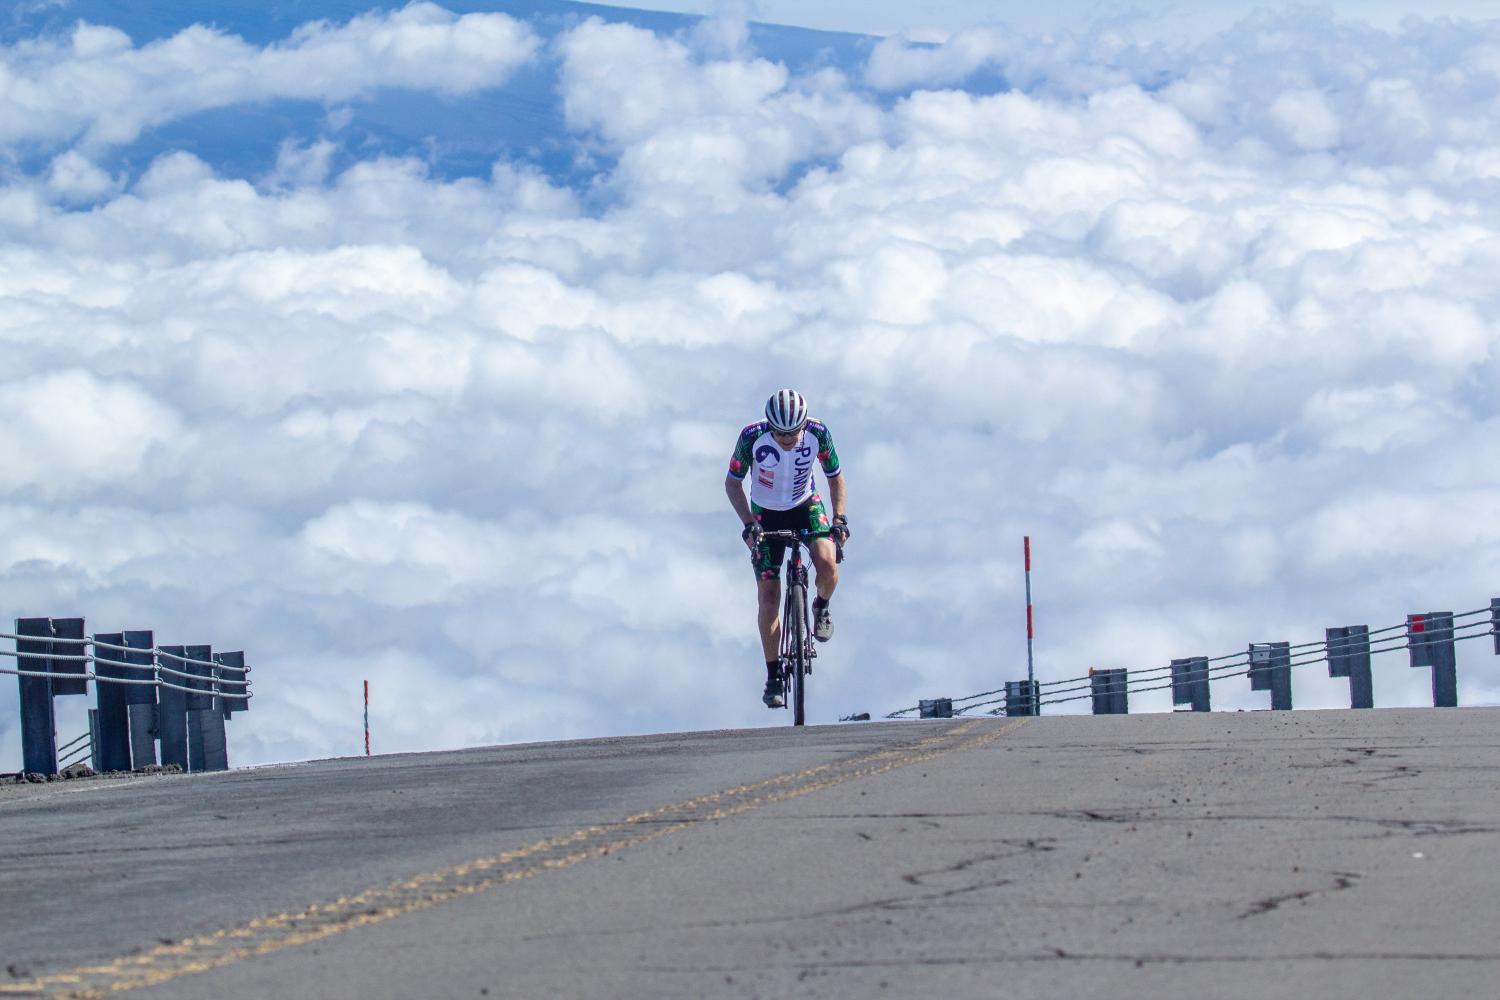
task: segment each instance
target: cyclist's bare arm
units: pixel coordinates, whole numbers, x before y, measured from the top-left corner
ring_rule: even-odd
[[[728,474],[725,481],[725,491],[731,505],[743,524],[748,524],[754,520],[744,489],[744,480]]]
[[[842,474],[827,479],[830,498],[832,506],[831,517],[846,516],[846,489],[845,478]]]

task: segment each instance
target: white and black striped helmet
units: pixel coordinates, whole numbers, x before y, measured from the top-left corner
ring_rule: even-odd
[[[803,396],[795,390],[783,389],[772,395],[765,406],[765,416],[773,430],[785,433],[800,430],[808,420],[808,411],[806,402]]]

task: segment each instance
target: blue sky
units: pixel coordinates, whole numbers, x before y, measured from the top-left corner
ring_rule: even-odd
[[[1202,0],[1192,3],[1173,0],[1061,0],[1045,4],[978,2],[974,0],[826,0],[813,4],[791,0],[669,0],[653,5],[653,9],[703,15],[742,10],[752,18],[778,24],[856,33],[885,35],[908,31],[936,33],[954,32],[983,23],[1004,22],[1023,30],[1051,30],[1074,27],[1093,18],[1135,18],[1151,31],[1162,36],[1197,35],[1225,28],[1256,11],[1275,9],[1283,5],[1246,0]],[[1407,16],[1490,19],[1500,15],[1500,0],[1436,0],[1418,5],[1402,0],[1337,0],[1301,6],[1335,12],[1340,17],[1360,20],[1383,27],[1395,27]],[[631,4],[609,2],[611,6],[627,7]]]
[[[92,632],[153,627],[162,640],[246,649],[261,697],[230,733],[237,764],[356,752],[362,679],[370,679],[377,751],[785,722],[761,708],[752,578],[721,484],[735,435],[776,387],[795,385],[833,430],[847,474],[854,536],[835,608],[839,634],[819,662],[813,721],[987,689],[1025,674],[1021,536],[1034,539],[1040,678],[1236,651],[1250,642],[1319,639],[1326,625],[1394,623],[1410,611],[1483,607],[1500,579],[1500,473],[1484,448],[1500,426],[1496,269],[1500,252],[1500,24],[1477,20],[1368,20],[1355,11],[1269,9],[1169,40],[1152,17],[1035,26],[953,22],[938,36],[860,36],[564,3],[131,5],[79,0],[17,7],[0,32],[0,485],[0,603],[12,616],[85,616]],[[1377,704],[1422,704],[1427,676],[1390,657],[1377,663]],[[1490,651],[1472,642],[1460,656],[1463,701],[1500,701]],[[1296,678],[1299,706],[1347,704],[1347,688],[1312,669]],[[18,759],[13,687],[0,684],[0,771]],[[1214,691],[1217,707],[1261,707],[1265,697],[1232,680]],[[84,726],[82,698],[59,705],[65,739]],[[1160,691],[1132,707],[1167,711]]]

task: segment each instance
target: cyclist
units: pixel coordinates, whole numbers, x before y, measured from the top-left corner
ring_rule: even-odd
[[[786,548],[785,542],[762,540],[762,531],[809,529],[812,539],[809,549],[816,571],[816,596],[812,603],[814,638],[826,643],[834,631],[828,604],[839,580],[833,537],[841,544],[850,536],[845,511],[846,487],[831,434],[825,424],[809,418],[805,397],[792,389],[782,389],[770,397],[765,408],[765,419],[746,426],[741,432],[729,464],[725,487],[730,503],[743,524],[742,538],[751,550],[758,584],[758,624],[768,676],[762,701],[770,708],[782,708],[784,696],[779,668],[781,584],[778,573]],[[833,512],[831,522],[814,483],[813,464],[816,459],[826,476]],[[753,469],[754,475],[748,502],[742,482]]]

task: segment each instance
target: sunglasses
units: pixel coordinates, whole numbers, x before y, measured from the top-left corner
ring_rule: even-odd
[[[800,427],[795,430],[789,431],[772,430],[772,435],[778,439],[791,439],[797,437],[805,429]]]

